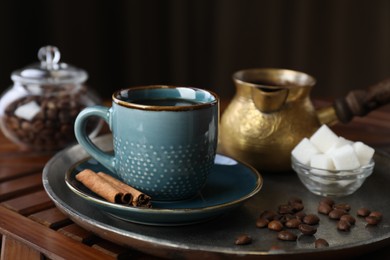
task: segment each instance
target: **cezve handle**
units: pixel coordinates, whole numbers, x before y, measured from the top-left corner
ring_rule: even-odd
[[[337,99],[335,100],[333,105],[336,112],[338,118],[340,122],[346,123],[350,121],[355,116],[364,116],[370,112],[386,104],[390,103],[390,77],[380,82],[365,89],[359,90],[354,90],[348,93],[346,97]]]

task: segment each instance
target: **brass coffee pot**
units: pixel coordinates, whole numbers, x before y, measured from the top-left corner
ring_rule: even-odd
[[[355,116],[363,116],[390,101],[390,79],[381,82],[366,89],[351,91],[346,97],[335,100],[332,105],[317,111],[310,100],[310,92],[316,82],[315,78],[303,72],[274,68],[257,68],[238,71],[232,75],[236,87],[236,93],[221,117],[220,132],[220,142],[221,152],[248,163],[259,170],[269,172],[276,172],[287,171],[291,169],[291,150],[305,137],[309,137],[323,124],[331,125],[339,121],[344,123],[348,122]]]

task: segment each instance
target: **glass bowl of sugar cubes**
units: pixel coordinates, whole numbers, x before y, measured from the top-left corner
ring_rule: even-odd
[[[329,196],[338,197],[350,195],[360,188],[366,179],[372,174],[375,164],[373,159],[374,149],[360,141],[354,142],[337,135],[326,125],[322,125],[310,138],[305,138],[300,141],[291,152],[292,167],[305,187],[313,193],[322,196]]]

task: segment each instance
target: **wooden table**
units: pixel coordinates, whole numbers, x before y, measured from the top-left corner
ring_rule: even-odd
[[[100,238],[75,224],[57,209],[44,190],[42,183],[42,170],[46,162],[54,155],[49,153],[43,154],[35,154],[31,152],[21,150],[5,138],[0,131],[0,229],[2,246],[1,247],[1,259],[78,259],[156,259],[156,257],[148,256]]]
[[[10,142],[0,133],[0,229],[2,246],[1,251],[1,259],[117,259],[129,258],[134,259],[154,259],[156,258],[115,244],[109,241],[102,239],[78,226],[56,208],[43,189],[41,178],[41,173],[45,163],[54,155],[49,153],[43,154],[36,154],[22,150]],[[336,133],[352,140],[360,140],[390,155],[390,105],[374,112],[363,118],[357,118],[347,125],[337,125],[333,127]],[[378,259],[383,259],[390,256],[390,250],[385,248],[370,254]]]

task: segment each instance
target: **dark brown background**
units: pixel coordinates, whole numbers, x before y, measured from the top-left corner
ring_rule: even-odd
[[[88,0],[70,1],[61,0],[53,1],[37,1],[1,0],[0,5],[0,90],[4,91],[11,84],[10,73],[37,60],[37,51],[41,46],[49,44],[59,47],[63,61],[85,69],[91,75],[87,83],[105,98],[109,98],[113,90],[136,85],[159,84],[188,85],[214,90],[223,97],[231,97],[235,92],[231,77],[233,71],[255,67],[277,67],[300,70],[313,75],[318,82],[312,96],[321,97],[344,95],[350,89],[365,87],[390,75],[390,1],[386,0],[243,0],[164,0],[92,1]]]

